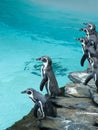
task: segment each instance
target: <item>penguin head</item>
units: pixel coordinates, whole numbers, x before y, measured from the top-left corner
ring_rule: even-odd
[[[86,44],[88,41],[89,40],[85,37],[80,37],[82,38],[77,38],[77,40],[81,42]]]
[[[85,24],[87,27],[88,28],[91,30],[95,31],[96,29],[96,28],[95,24],[91,23],[82,23]]]
[[[51,67],[52,62],[51,58],[47,56],[43,56],[36,59],[37,60],[42,61],[45,66],[46,66],[50,65]]]
[[[82,47],[83,45],[85,47],[88,43],[88,39],[85,37],[81,37],[83,38],[78,38],[76,39],[82,43]]]
[[[86,33],[88,36],[90,33],[90,29],[88,28],[81,28],[80,31],[82,31]]]
[[[23,94],[28,94],[29,98],[31,98],[33,102],[36,102],[36,98],[34,96],[34,92],[35,90],[33,88],[29,88],[21,92]]]

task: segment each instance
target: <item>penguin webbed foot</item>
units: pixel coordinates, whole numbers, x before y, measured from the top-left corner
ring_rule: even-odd
[[[39,122],[40,121],[46,118],[46,114],[43,112],[44,113],[40,113],[37,118],[38,118]]]
[[[42,116],[38,117],[38,121],[44,120],[46,117],[47,116],[41,117]]]
[[[87,73],[92,73],[92,68],[87,68]]]
[[[38,61],[41,60],[41,57],[35,59]]]
[[[46,116],[44,115],[45,116],[41,115],[40,116],[40,112],[38,116],[37,114],[35,115],[34,113],[34,115],[37,119],[39,121],[43,120],[43,118],[44,120]]]
[[[80,28],[79,31],[83,31],[83,28]]]

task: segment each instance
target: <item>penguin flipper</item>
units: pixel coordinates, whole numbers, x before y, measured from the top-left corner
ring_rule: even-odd
[[[87,58],[87,54],[84,54],[81,59],[81,63],[80,61],[81,66],[84,66],[84,63]]]
[[[40,91],[42,91],[45,84],[48,80],[47,76],[45,74],[40,84]]]
[[[87,84],[93,77],[93,73],[91,73],[86,79],[84,83],[84,85],[88,85]]]

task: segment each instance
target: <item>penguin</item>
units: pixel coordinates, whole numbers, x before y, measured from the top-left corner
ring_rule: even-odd
[[[84,23],[87,27],[79,29],[81,30],[79,31],[84,31],[86,33],[86,37],[91,40],[95,42],[94,43],[96,44],[96,49],[98,49],[98,33],[97,33],[95,24],[91,23]]]
[[[92,64],[91,62],[92,67],[92,71],[91,72],[87,77],[84,83],[84,85],[87,85],[90,80],[93,79],[94,79],[96,87],[97,87],[97,93],[98,91],[98,53],[96,56],[91,58]]]
[[[43,79],[42,80],[40,84],[40,90],[42,91],[45,85],[48,94],[50,97],[54,97],[59,96],[61,92],[58,86],[58,82],[57,82],[56,78],[52,69],[52,61],[50,57],[46,56],[43,56],[36,59],[37,60],[44,62],[43,63],[42,67],[41,68],[41,74]]]
[[[52,102],[46,97],[34,89],[33,88],[29,88],[21,92],[23,94],[28,94],[29,98],[35,103],[34,108],[34,116],[40,120],[44,119],[45,118],[47,117],[45,116],[49,116],[56,117],[57,113],[56,109],[54,107]],[[40,110],[40,114],[38,116],[38,110]]]
[[[28,88],[28,89],[21,92],[23,95],[24,93],[28,94],[29,98],[35,103],[34,108],[34,116],[39,118],[40,119],[44,119],[45,117],[45,113],[44,109],[46,101],[47,101],[45,97],[46,96],[44,96],[40,93],[34,89],[32,88]],[[40,117],[38,117],[38,109],[40,109]]]
[[[87,45],[89,41],[86,37],[83,37],[75,39],[79,41],[82,43],[82,50],[84,54],[85,48]]]
[[[81,42],[82,42],[82,45],[83,55],[81,59],[81,63],[80,61],[81,66],[84,66],[84,63],[87,58],[90,64],[91,61],[90,60],[92,56],[94,56],[96,52],[96,47],[94,41],[87,39],[89,38],[83,37],[81,38],[76,39]]]

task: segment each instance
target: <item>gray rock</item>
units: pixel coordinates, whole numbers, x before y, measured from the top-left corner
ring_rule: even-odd
[[[98,118],[95,119],[95,124],[93,125],[98,126]]]
[[[85,72],[87,71],[83,72],[79,71],[81,72],[73,72],[69,73],[69,75],[68,76],[71,81],[75,83],[84,83],[84,82],[86,78],[89,74],[90,73]],[[96,88],[95,83],[93,79],[91,79],[88,84],[90,86],[92,86]]]
[[[73,72],[75,73],[70,73],[71,80],[75,82],[73,83],[68,83],[65,88],[63,86],[63,90],[61,87],[64,96],[55,98],[52,98],[51,101],[55,106],[57,111],[57,117],[47,117],[44,119],[39,121],[38,119],[33,116],[33,110],[27,115],[22,119],[6,130],[98,130],[98,106],[93,103],[93,102],[98,103],[98,94],[96,93],[96,89],[93,81],[90,81],[89,86],[83,85],[84,80],[87,75],[87,73],[83,72]]]
[[[85,97],[90,97],[89,87],[82,84],[83,83],[78,84],[80,83],[68,83],[65,88],[65,95],[69,95],[68,94],[74,97],[82,97],[87,98]]]
[[[97,130],[95,127],[89,126],[86,125],[82,123],[83,124],[74,122],[72,124],[71,122],[71,126],[70,124],[66,130]]]
[[[70,80],[74,83],[82,83],[83,84],[85,80],[89,74],[89,72],[88,74],[85,70],[85,72],[73,72],[69,73],[68,77],[69,77]],[[93,79],[91,79],[88,83],[88,84],[84,86],[87,86],[91,89],[95,91],[97,91],[97,89],[95,83]]]
[[[90,90],[90,94],[93,102],[97,105],[98,105],[98,93],[94,92],[96,91]]]
[[[88,75],[88,73],[87,72],[83,72],[79,71],[81,72],[73,72],[69,73],[68,78],[69,76],[69,79],[75,83],[82,83],[86,80],[85,79]]]

